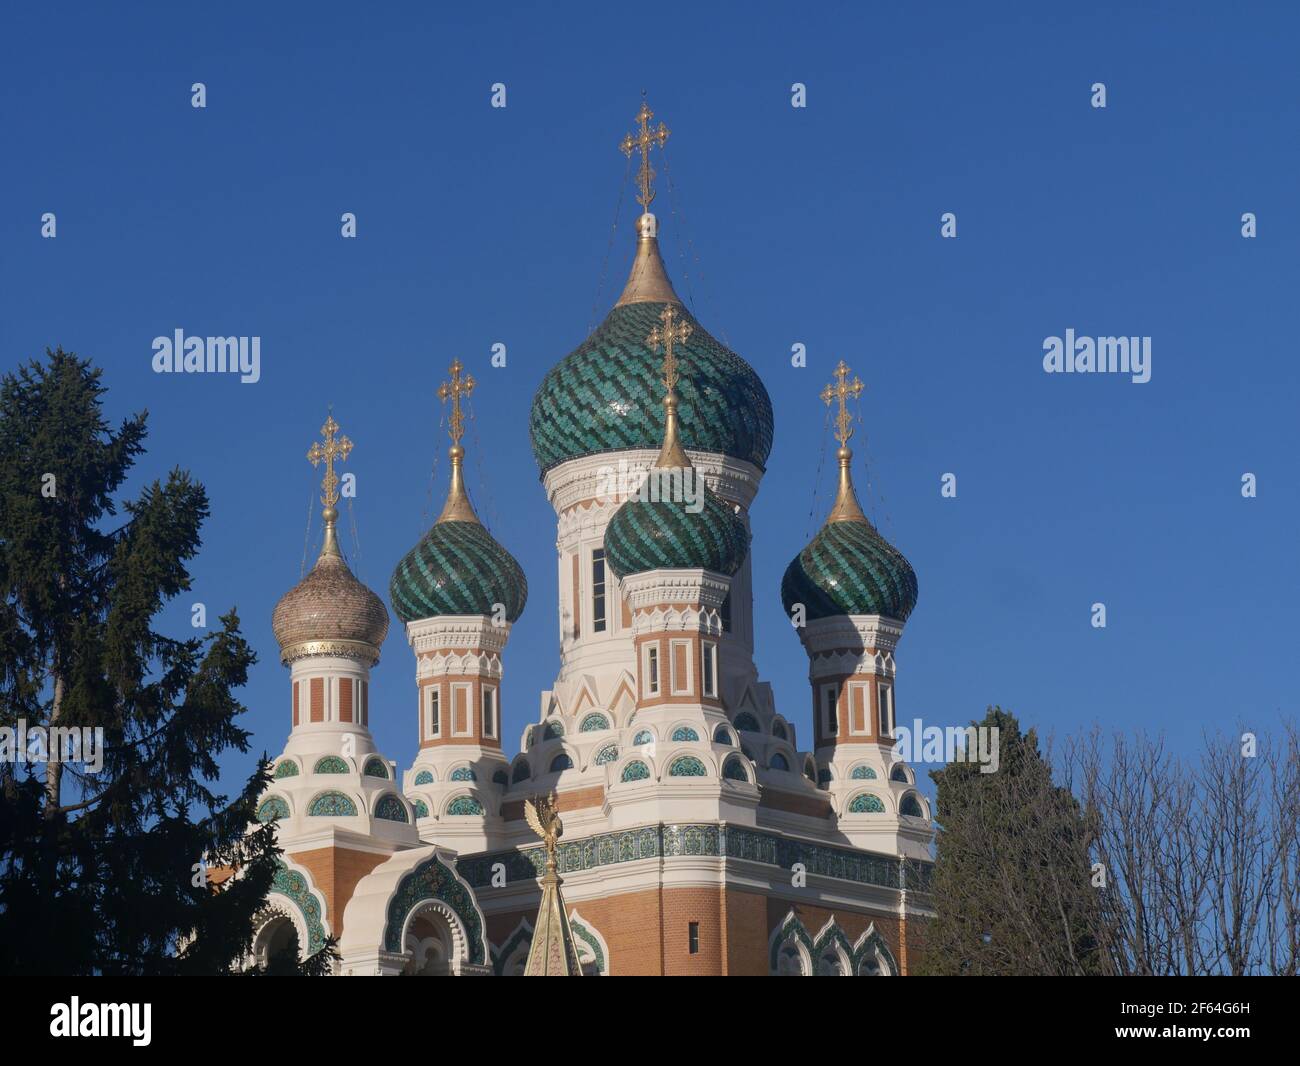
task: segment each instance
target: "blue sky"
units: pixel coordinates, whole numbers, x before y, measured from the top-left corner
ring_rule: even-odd
[[[385,596],[392,566],[417,540],[445,493],[446,439],[434,391],[456,356],[478,377],[467,474],[479,512],[528,572],[531,599],[509,645],[504,710],[509,753],[558,669],[554,524],[526,438],[527,411],[536,385],[616,298],[631,257],[632,190],[609,240],[626,164],[616,149],[646,91],[672,132],[657,208],[669,271],[701,321],[757,367],[775,401],[776,445],[753,513],[758,659],[782,709],[810,740],[805,657],[779,606],[779,577],[829,505],[830,464],[813,499],[825,415],[816,395],[842,357],[867,384],[855,446],[863,505],[919,572],[920,600],[900,647],[899,721],[960,722],[999,702],[1045,732],[1145,728],[1189,748],[1206,728],[1267,725],[1295,712],[1297,375],[1291,311],[1297,286],[1297,14],[1281,5],[1058,5],[800,5],[506,6],[167,5],[114,7],[9,5],[0,40],[0,368],[59,344],[104,366],[113,418],[148,407],[152,439],[133,486],[182,464],[207,485],[213,505],[192,593],[167,613],[179,632],[197,599],[214,615],[235,604],[261,657],[245,695],[257,748],[278,753],[289,728],[288,685],[269,626],[275,600],[298,580],[318,477],[303,457],[330,405],[355,447],[357,545],[344,511],[345,544],[357,575]],[[174,331],[262,337],[261,382],[152,373],[151,339]],[[1042,340],[1065,332],[1152,337],[1153,380],[1043,373]],[[408,764],[416,742],[413,658],[395,621],[372,685],[372,726],[386,754]],[[957,213],[958,239],[940,239],[940,214]],[[357,213],[359,238],[339,237],[342,212]],[[207,84],[208,108],[190,107],[192,82]],[[807,344],[809,367],[790,367],[791,344]],[[58,238],[41,239],[40,216],[57,214]],[[807,84],[808,107],[790,107],[791,83]],[[943,473],[958,475],[958,498],[940,498]],[[508,107],[489,107],[492,83],[506,83]],[[1107,629],[1089,625],[1093,602],[1107,604]],[[495,342],[508,345],[505,370],[487,364]],[[1258,476],[1258,498],[1241,498],[1242,473]],[[1240,236],[1245,211],[1258,215],[1258,238]],[[1089,106],[1096,81],[1108,86],[1105,110]]]

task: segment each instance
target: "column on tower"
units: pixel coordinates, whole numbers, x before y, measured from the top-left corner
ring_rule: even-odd
[[[509,783],[508,764],[501,747],[503,654],[513,624],[524,610],[528,583],[517,561],[483,528],[465,488],[462,401],[476,386],[457,359],[450,366],[451,379],[438,390],[441,398],[450,404],[450,482],[445,505],[433,526],[396,566],[390,585],[390,597],[416,656],[417,757],[404,776],[405,793],[414,807],[421,833],[464,852],[487,848],[489,828],[500,823],[501,798]]]
[[[895,650],[918,595],[916,575],[905,557],[880,534],[862,512],[852,481],[850,439],[854,432],[846,401],[859,396],[864,388],[841,361],[834,382],[821,394],[825,404],[837,403],[836,433],[839,473],[836,499],[824,525],[787,568],[780,588],[783,604],[808,654],[818,786],[830,793],[840,828],[856,846],[926,858],[931,834],[925,801],[915,789],[914,771],[895,754]]]
[[[390,622],[381,599],[353,575],[344,558],[337,537],[338,478],[333,465],[347,458],[353,447],[331,416],[322,427],[323,442],[315,443],[306,457],[315,465],[325,464],[322,492],[324,531],[322,549],[311,571],[275,605],[272,624],[284,664],[290,668],[290,733],[282,754],[274,761],[273,780],[258,805],[259,821],[279,820],[279,841],[287,851],[336,838],[370,838],[396,846],[417,843],[412,810],[397,791],[395,765],[378,751],[370,730],[370,670],[377,662]]]
[[[720,673],[723,606],[749,550],[749,530],[737,511],[715,494],[684,452],[678,433],[677,365],[674,348],[690,335],[691,327],[670,303],[646,340],[653,349],[664,348],[663,370],[665,426],[661,451],[639,491],[617,510],[604,531],[605,560],[621,582],[631,610],[636,681],[635,712],[623,731],[628,738],[619,762],[610,767],[611,805],[621,790],[633,802],[642,782],[659,784],[661,812],[665,784],[688,787],[697,782],[718,791],[723,780],[753,785],[753,770],[740,755],[724,709]]]

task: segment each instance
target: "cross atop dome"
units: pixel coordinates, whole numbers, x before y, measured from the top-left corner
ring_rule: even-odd
[[[826,522],[858,521],[865,522],[866,518],[857,500],[852,483],[850,466],[853,453],[847,443],[853,435],[852,416],[848,410],[847,402],[850,397],[856,400],[866,388],[855,375],[850,382],[850,369],[842,359],[834,372],[835,381],[826,385],[819,396],[827,407],[838,400],[835,437],[840,446],[837,453],[839,468],[839,481],[836,501]]]
[[[836,419],[836,438],[841,447],[847,446],[847,442],[853,436],[852,418],[847,409],[847,399],[851,397],[856,400],[864,390],[865,385],[855,376],[850,384],[847,379],[850,373],[849,367],[841,359],[834,373],[836,381],[827,385],[819,396],[828,407],[838,398],[839,409]]]
[[[451,406],[448,428],[452,443],[449,453],[451,464],[451,478],[447,499],[436,524],[453,521],[478,523],[478,519],[473,509],[464,486],[462,468],[465,451],[460,443],[464,433],[464,416],[460,401],[472,393],[476,383],[474,378],[467,373],[462,376],[463,364],[455,358],[449,367],[450,380],[440,385],[437,395],[444,404],[450,402]]]
[[[665,393],[663,404],[665,411],[665,426],[663,444],[655,466],[661,468],[685,468],[691,465],[680,442],[678,429],[676,388],[679,376],[675,345],[685,343],[695,330],[690,322],[682,318],[674,304],[668,304],[659,315],[663,327],[655,325],[645,339],[651,351],[657,353],[662,344],[664,351],[662,370]]]
[[[639,151],[641,156],[638,178],[639,193],[637,201],[648,215],[654,197],[653,182],[655,173],[650,163],[650,150],[656,146],[663,149],[671,132],[661,120],[657,129],[651,129],[650,122],[654,115],[645,99],[645,91],[636,121],[641,128],[635,136],[630,133],[625,136],[619,146],[624,155],[630,158],[633,151]]]
[[[335,530],[337,515],[336,505],[339,499],[338,478],[334,470],[334,460],[345,461],[353,448],[352,442],[345,436],[335,437],[340,427],[330,413],[320,430],[325,443],[314,442],[305,457],[317,468],[323,460],[325,464],[325,473],[322,483],[321,503],[325,506],[322,514],[325,525],[325,536],[321,555],[339,555]]]

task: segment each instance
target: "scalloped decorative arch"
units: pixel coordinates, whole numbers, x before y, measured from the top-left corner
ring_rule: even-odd
[[[460,922],[466,934],[466,962],[483,965],[488,959],[482,917],[470,889],[435,853],[402,878],[388,904],[384,938],[384,949],[395,954],[402,950],[405,928],[412,913],[426,903],[437,902],[446,906]]]

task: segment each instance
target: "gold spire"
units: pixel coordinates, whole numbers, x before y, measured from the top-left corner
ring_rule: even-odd
[[[346,460],[354,444],[346,436],[334,437],[340,428],[330,413],[320,431],[325,443],[314,442],[306,456],[315,468],[323,461],[325,465],[325,475],[323,479],[321,501],[324,506],[322,514],[325,526],[325,533],[320,558],[328,556],[341,557],[336,535],[337,503],[339,499],[338,478],[334,471],[334,462]]]
[[[563,900],[556,856],[557,842],[563,830],[554,793],[536,800],[526,799],[524,810],[526,822],[543,841],[546,857],[539,910],[524,971],[524,976],[581,976],[582,972],[570,923]]]
[[[620,143],[619,148],[629,159],[633,151],[639,150],[641,157],[638,177],[639,194],[636,200],[648,214],[654,198],[653,181],[655,173],[650,164],[650,150],[657,145],[662,151],[670,132],[661,120],[657,129],[651,129],[650,121],[655,115],[649,108],[643,93],[642,105],[636,119],[641,128],[635,137],[630,132]]]
[[[457,358],[449,366],[451,380],[442,384],[438,390],[439,399],[445,403],[450,401],[451,407],[448,429],[452,442],[449,452],[451,464],[451,478],[447,497],[444,507],[435,524],[453,521],[478,523],[478,519],[470,502],[464,486],[462,466],[465,452],[460,443],[464,433],[464,417],[461,407],[461,398],[470,396],[476,384],[474,378],[468,374],[462,375],[463,366]]]
[[[849,381],[850,368],[841,359],[834,373],[836,380],[825,387],[820,395],[824,403],[829,406],[838,399],[838,412],[836,418],[835,437],[840,446],[837,452],[839,467],[839,481],[836,499],[826,523],[842,521],[867,521],[860,507],[853,487],[850,468],[852,456],[848,443],[854,432],[847,404],[848,398],[857,399],[865,389],[863,383],[856,377]]]
[[[663,327],[655,326],[646,337],[646,342],[655,353],[662,344],[664,349],[663,380],[666,392],[663,402],[665,410],[665,426],[663,444],[655,466],[659,468],[684,468],[692,466],[680,442],[678,431],[676,386],[679,377],[677,358],[673,348],[677,344],[684,344],[693,332],[693,325],[680,318],[680,313],[672,303],[659,314]]]

